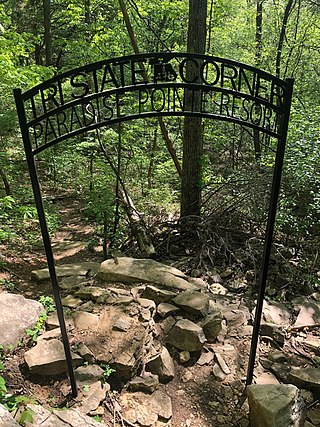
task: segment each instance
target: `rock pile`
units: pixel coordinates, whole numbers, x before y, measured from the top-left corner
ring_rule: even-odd
[[[140,427],[170,427],[173,415],[172,403],[166,385],[177,377],[184,383],[195,381],[197,368],[202,367],[210,376],[210,380],[222,385],[226,400],[240,402],[240,396],[245,393],[243,384],[252,329],[250,322],[252,314],[243,300],[238,300],[226,290],[221,292],[223,280],[215,275],[216,282],[209,285],[199,279],[189,279],[177,269],[149,260],[136,260],[124,257],[103,262],[100,268],[96,265],[90,265],[91,270],[97,272],[95,277],[87,278],[82,274],[88,266],[61,269],[61,287],[64,293],[63,304],[68,311],[66,322],[73,352],[73,359],[80,397],[74,408],[64,413],[54,411],[50,413],[51,425],[64,426],[97,426],[91,416],[103,416],[111,387],[105,380],[104,366],[113,371],[112,378],[119,389],[123,389],[113,410],[128,425]],[[266,358],[261,356],[255,379],[257,383],[270,383],[265,388],[256,386],[248,387],[248,393],[252,426],[277,427],[277,412],[287,408],[286,416],[296,417],[291,426],[301,426],[305,415],[298,387],[318,393],[320,389],[319,370],[315,367],[294,366],[282,350],[288,328],[292,322],[291,314],[286,307],[270,302],[265,306],[261,342],[266,339],[280,348],[269,352]],[[67,371],[56,314],[51,314],[46,321],[46,331],[40,335],[35,346],[24,353],[25,363],[31,373],[44,376],[56,376]],[[216,415],[212,414],[210,419],[222,425],[234,425],[249,426],[249,421],[245,416],[231,424],[232,414],[225,413]],[[33,425],[38,426],[48,414],[44,408],[33,405],[32,409],[36,414]],[[285,395],[288,400],[274,399],[275,404],[264,403],[271,396]],[[39,270],[32,275],[39,280],[47,276]],[[42,309],[37,304],[33,324]],[[297,387],[280,385],[277,378]],[[80,275],[64,277],[72,271],[80,272]],[[0,294],[0,307],[2,297],[11,299],[10,294]],[[19,330],[14,342],[24,334]],[[256,424],[260,416],[265,424]],[[185,366],[183,374],[178,366]],[[208,402],[216,409],[216,402]],[[301,311],[305,306],[299,301]],[[77,424],[79,416],[83,424]]]

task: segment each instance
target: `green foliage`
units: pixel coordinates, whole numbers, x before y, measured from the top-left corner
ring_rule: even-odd
[[[32,424],[33,422],[33,420],[35,413],[32,409],[28,408],[24,410],[23,410],[20,416],[19,421],[18,421],[20,425],[24,426],[27,424],[25,423]]]
[[[47,314],[42,312],[40,314],[37,322],[33,328],[30,328],[26,330],[26,335],[29,337],[31,337],[33,342],[37,342],[37,339],[39,334],[43,329],[45,322],[47,318]]]
[[[38,240],[40,231],[38,221],[37,211],[34,205],[30,205],[18,202],[13,196],[6,196],[1,198],[0,199],[0,220],[2,224],[0,228],[0,242],[7,242],[15,240],[22,236],[26,238],[31,244]],[[59,224],[59,216],[51,206],[49,210],[49,206],[47,202],[46,207],[47,213],[46,217],[48,228],[51,233],[55,231]]]
[[[39,301],[44,307],[46,311],[47,316],[48,315],[53,312],[55,311],[55,304],[53,298],[50,296],[46,296],[42,295],[41,297],[40,295]]]
[[[4,286],[8,291],[13,291],[15,287],[15,285],[11,280],[7,279],[0,279],[0,286]]]
[[[104,370],[102,377],[103,381],[106,382],[111,375],[117,371],[111,367],[110,366],[109,364],[102,364],[100,365]]]
[[[31,337],[33,342],[36,342],[38,337],[40,333],[43,329],[45,322],[49,314],[55,311],[55,306],[53,298],[49,296],[40,296],[39,301],[44,307],[46,311],[47,312],[41,312],[37,321],[37,322],[33,328],[30,328],[26,330],[26,336]]]

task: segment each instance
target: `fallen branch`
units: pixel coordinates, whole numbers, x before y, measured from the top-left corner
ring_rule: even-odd
[[[132,232],[138,243],[140,249],[142,253],[149,257],[155,253],[155,249],[152,242],[151,237],[143,220],[139,214],[132,201],[130,197],[124,191],[120,191],[121,202],[129,220]]]

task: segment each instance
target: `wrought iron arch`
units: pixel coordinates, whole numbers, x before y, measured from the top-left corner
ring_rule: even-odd
[[[68,368],[73,397],[77,395],[77,390],[53,255],[35,163],[36,155],[56,144],[85,132],[114,124],[139,118],[166,116],[190,116],[206,118],[235,123],[254,129],[277,139],[276,155],[260,279],[246,384],[251,384],[252,380],[265,290],[278,200],[293,88],[293,79],[282,80],[260,69],[235,61],[212,56],[186,53],[169,53],[165,52],[132,55],[109,59],[80,67],[58,75],[23,93],[18,89],[14,89],[14,94],[25,151],[46,254]],[[186,73],[187,65],[191,66],[191,75]]]

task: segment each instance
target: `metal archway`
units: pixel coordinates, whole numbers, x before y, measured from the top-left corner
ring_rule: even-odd
[[[29,172],[34,194],[61,331],[73,396],[77,396],[77,389],[54,261],[36,168],[35,158],[37,154],[62,141],[88,131],[113,124],[140,118],[167,116],[193,116],[231,122],[254,129],[277,139],[277,148],[260,278],[258,297],[254,322],[246,385],[251,384],[252,380],[272,243],[289,119],[294,79],[282,80],[262,70],[236,61],[205,55],[167,52],[139,54],[114,58],[83,66],[58,75],[23,93],[18,89],[14,89],[14,94]],[[186,94],[197,101],[187,104],[192,106],[187,109],[185,99]],[[186,73],[187,63],[192,65],[192,76]]]

